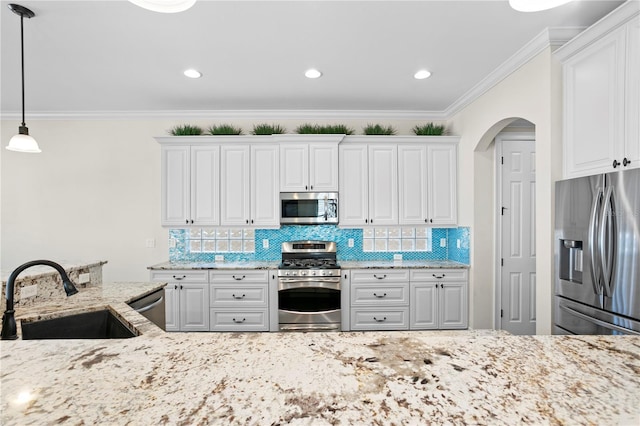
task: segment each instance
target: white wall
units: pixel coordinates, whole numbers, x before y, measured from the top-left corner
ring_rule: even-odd
[[[495,226],[495,173],[493,137],[515,118],[523,118],[535,124],[536,138],[536,196],[537,304],[537,334],[550,334],[552,322],[553,272],[553,240],[554,182],[561,176],[561,67],[551,54],[551,49],[547,49],[453,117],[449,123],[453,133],[461,135],[459,161],[459,225],[470,226],[472,239],[470,282],[470,325],[475,328],[492,328],[494,324],[495,300],[494,244]]]
[[[71,120],[67,121],[30,120],[26,117],[30,132],[38,141],[43,152],[39,154],[16,153],[3,149],[17,131],[19,120],[0,122],[1,198],[0,258],[2,271],[9,271],[24,262],[38,258],[74,261],[108,260],[104,270],[104,281],[148,281],[146,266],[168,260],[168,231],[160,226],[160,146],[152,137],[164,136],[173,125],[188,122],[183,120],[171,121],[106,120],[102,121]],[[367,123],[393,124],[400,134],[411,134],[412,126],[430,121],[338,120],[256,120],[246,121],[190,121],[205,128],[221,122],[231,122],[242,127],[247,134],[255,123],[274,122],[283,125],[291,132],[302,122],[327,123],[346,123],[360,133]],[[145,248],[145,239],[156,239],[156,248]]]

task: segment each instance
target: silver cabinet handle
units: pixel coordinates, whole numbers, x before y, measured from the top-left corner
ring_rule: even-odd
[[[234,294],[232,294],[232,297],[235,299],[242,299],[246,297],[246,295],[244,294],[240,295],[242,296],[237,296]]]
[[[246,318],[242,318],[241,320],[236,320],[236,318],[234,318],[232,319],[234,323],[242,323],[246,321]]]
[[[175,275],[173,275],[173,277],[174,279],[179,281],[185,279],[186,277],[186,275],[181,276],[183,277],[178,277]]]
[[[385,293],[381,295],[379,295],[375,293],[372,294],[377,298],[383,298],[387,296],[387,293]]]
[[[387,317],[383,317],[382,319],[378,319],[375,317],[372,318],[377,322],[383,322],[387,320]]]
[[[432,274],[433,277],[437,279],[442,279],[447,275],[445,274],[440,275],[442,276],[435,275],[437,274]]]
[[[246,276],[244,275],[240,277],[236,277],[235,275],[231,276],[236,280],[240,281],[246,278]]]
[[[386,278],[388,276],[385,274],[381,276],[379,276],[375,274],[374,275],[373,274],[374,278],[381,280]]]

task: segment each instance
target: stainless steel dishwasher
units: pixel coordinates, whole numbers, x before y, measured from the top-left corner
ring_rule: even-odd
[[[162,329],[166,331],[165,300],[165,292],[163,287],[161,289],[128,303],[134,310],[142,315]]]

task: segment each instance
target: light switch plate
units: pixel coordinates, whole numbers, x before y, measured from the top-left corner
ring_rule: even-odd
[[[263,239],[262,242],[262,246],[264,249],[268,249],[269,247],[269,240],[267,239]]]
[[[354,240],[353,238],[349,238],[348,241],[348,246],[349,248],[353,248],[354,246]]]
[[[462,248],[461,247],[461,240],[459,239],[457,239],[456,244],[458,249]]]
[[[148,248],[155,248],[156,244],[156,243],[155,239],[151,238],[145,240],[145,247]]]
[[[38,288],[37,284],[33,285],[21,287],[20,294],[20,298],[23,299],[37,296],[37,292]]]
[[[175,248],[176,246],[176,239],[172,238],[170,238],[169,241],[169,248]]]
[[[441,238],[440,241],[440,247],[446,247],[447,245],[446,238]]]
[[[89,283],[91,279],[91,274],[89,273],[81,273],[80,275],[79,273],[78,284],[82,284]]]
[[[403,257],[402,254],[394,254],[393,256],[393,260],[396,261],[402,261]]]
[[[222,255],[215,255],[214,260],[216,262],[224,262],[224,256]]]

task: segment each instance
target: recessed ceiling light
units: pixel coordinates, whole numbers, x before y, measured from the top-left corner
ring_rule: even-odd
[[[305,72],[305,76],[308,78],[313,79],[318,78],[322,76],[322,74],[319,70],[315,69],[310,69]]]
[[[184,75],[190,78],[199,78],[203,75],[200,72],[194,69],[188,69],[184,71]]]
[[[426,70],[419,70],[414,74],[414,78],[417,79],[425,79],[431,76],[431,72],[430,72]]]
[[[514,9],[521,12],[533,12],[545,10],[557,7],[572,1],[573,0],[509,0],[510,6]]]
[[[195,4],[196,0],[128,0],[132,3],[145,9],[157,12],[166,13],[175,13],[184,11],[190,8]]]

